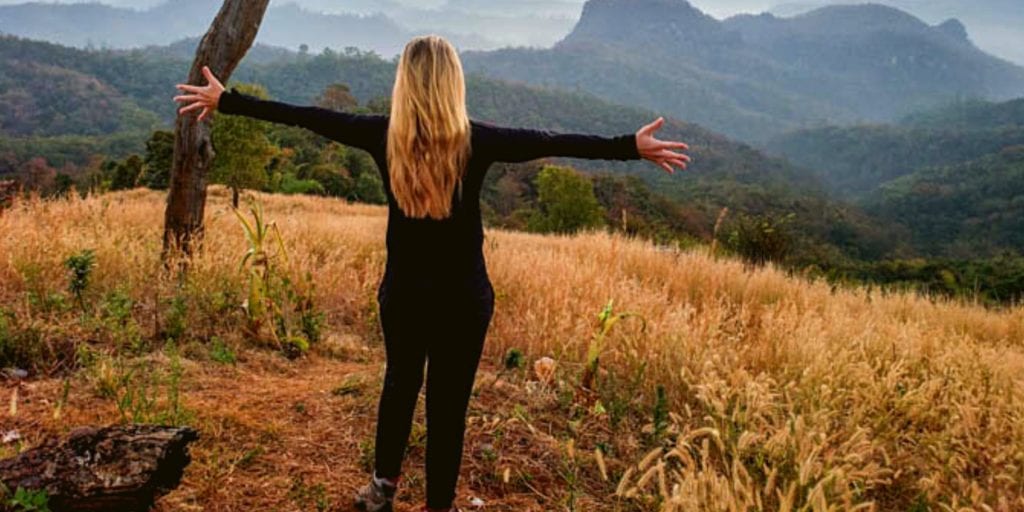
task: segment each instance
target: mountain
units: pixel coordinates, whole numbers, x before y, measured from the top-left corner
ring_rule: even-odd
[[[1024,10],[1018,0],[873,0],[877,3],[892,6],[912,13],[931,23],[940,23],[951,18],[962,20],[970,29],[970,38],[985,50],[1024,66],[1024,47],[1019,43],[1024,37]],[[770,11],[781,16],[792,16],[808,12],[829,4],[851,3],[850,0],[804,0],[797,2],[781,3]]]
[[[72,4],[34,3],[0,6],[0,32],[27,38],[45,40],[78,47],[133,48],[149,45],[165,45],[184,38],[202,36],[219,8],[219,3],[206,0],[173,0],[142,10],[114,7],[98,3]],[[260,43],[296,49],[303,45],[317,50],[327,47],[338,49],[356,47],[389,56],[399,53],[413,33],[383,14],[320,13],[304,9],[292,3],[272,6],[268,11],[258,38]],[[488,46],[481,38],[472,35],[446,34],[457,44]]]
[[[577,168],[638,175],[660,193],[686,205],[701,215],[697,221],[709,233],[720,210],[727,206],[735,213],[781,217],[793,212],[797,216],[792,228],[801,234],[800,243],[816,247],[834,257],[877,257],[893,249],[892,238],[855,208],[830,199],[812,175],[784,161],[690,123],[670,119],[663,136],[691,143],[695,162],[689,172],[670,177],[647,163],[574,162]],[[189,60],[168,58],[168,50],[88,51],[8,37],[0,39],[0,61],[32,62],[35,66],[48,66],[89,78],[131,106],[144,110],[168,123],[174,117],[173,86],[186,72]],[[501,124],[612,135],[631,132],[656,117],[655,113],[639,108],[616,105],[587,94],[539,88],[473,76],[468,81],[470,111],[474,118]],[[326,52],[314,56],[297,54],[270,62],[243,62],[234,79],[263,84],[276,99],[309,105],[330,83],[345,82],[362,103],[390,94],[395,64],[370,53],[354,52]],[[0,133],[0,162],[5,150],[19,158],[35,156],[25,148],[46,148],[59,154],[89,155],[81,150],[81,140],[66,139],[84,132],[80,127],[62,134],[52,130],[45,134],[62,136],[43,139],[21,137],[5,144],[4,140],[23,133]],[[106,112],[102,104],[70,98],[63,105],[91,118]],[[11,107],[44,109],[37,118],[54,115],[50,102],[24,102]],[[139,145],[149,136],[148,132],[138,134]],[[9,92],[0,88],[0,97]]]
[[[892,120],[914,110],[941,104],[959,96],[1004,99],[1024,94],[1024,69],[978,51],[955,23],[932,27],[900,10],[871,5],[826,8],[793,18],[780,18],[772,15],[738,16],[721,22],[706,15],[684,0],[589,0],[575,29],[554,48],[546,50],[509,49],[492,52],[467,52],[467,69],[503,79],[585,90],[606,98],[670,113],[748,141],[760,142],[791,129],[828,123]]]

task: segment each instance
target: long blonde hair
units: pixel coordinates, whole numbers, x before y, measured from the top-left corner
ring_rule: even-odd
[[[452,208],[452,197],[457,186],[461,197],[463,174],[469,157],[471,129],[466,107],[466,89],[462,65],[457,53],[450,43],[438,36],[417,37],[408,43],[399,62],[394,86],[387,146],[387,156],[391,190],[401,210],[409,217],[442,219],[449,216]]]

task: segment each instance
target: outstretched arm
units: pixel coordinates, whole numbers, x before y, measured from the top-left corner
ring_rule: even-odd
[[[664,124],[664,118],[660,118],[633,134],[614,137],[553,132],[544,130],[516,129],[483,125],[493,137],[491,146],[494,160],[505,162],[523,162],[545,157],[562,157],[619,160],[648,159],[671,174],[675,171],[674,166],[685,170],[691,158],[682,152],[690,149],[686,143],[663,141],[656,138],[655,134]]]
[[[240,93],[234,90],[228,91],[208,68],[204,66],[203,73],[209,83],[205,87],[180,84],[176,87],[185,94],[174,97],[175,101],[185,105],[178,111],[181,115],[199,111],[199,121],[208,118],[215,109],[225,114],[240,115],[277,123],[303,127],[343,144],[369,150],[383,141],[381,130],[386,128],[386,120],[380,116],[349,114],[321,108],[297,106],[257,98]]]

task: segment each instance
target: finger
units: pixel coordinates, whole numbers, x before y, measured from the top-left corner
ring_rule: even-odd
[[[200,115],[199,114],[198,121],[201,121],[200,122],[208,118],[210,111],[209,107],[205,107]]]
[[[179,84],[175,87],[182,91],[198,94],[203,92],[204,88],[202,87],[185,84]]]
[[[664,170],[670,174],[674,174],[674,170],[671,165],[666,162],[658,162],[658,165],[664,169]]]
[[[675,152],[667,150],[663,150],[656,153],[657,158],[662,159],[683,159],[688,161],[691,160],[689,156],[682,153]]]
[[[203,104],[199,102],[194,103],[184,107],[179,110],[179,114],[183,114],[197,110],[201,108],[206,108]]]
[[[201,101],[205,98],[199,95],[182,95],[174,97],[174,102],[190,102]]]
[[[216,77],[207,65],[202,68],[202,73],[207,80],[209,84],[215,85],[217,86],[221,86],[221,84],[217,77]]]
[[[658,130],[663,126],[665,121],[663,117],[659,117],[658,119],[651,123],[645,126],[640,130],[642,134],[647,135],[652,134]]]
[[[689,150],[690,148],[688,144],[682,142],[666,141],[658,141],[658,149],[672,149]]]
[[[688,166],[686,162],[685,161],[677,160],[669,160],[668,162],[672,165],[673,165],[682,169],[682,170],[686,170],[687,166]]]

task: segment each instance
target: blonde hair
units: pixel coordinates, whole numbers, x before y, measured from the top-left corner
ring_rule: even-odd
[[[462,65],[457,53],[450,43],[438,36],[417,37],[408,43],[399,62],[394,86],[387,146],[387,157],[391,189],[400,209],[409,217],[443,219],[451,213],[453,194],[457,186],[461,197],[463,174],[469,157],[471,128],[466,108],[466,91]]]

